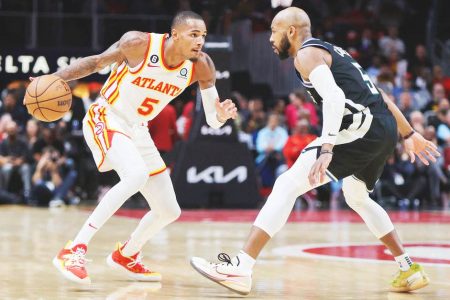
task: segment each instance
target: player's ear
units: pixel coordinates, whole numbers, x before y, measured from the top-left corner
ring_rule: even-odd
[[[296,31],[296,30],[295,26],[291,26],[293,25],[289,26],[288,33],[289,36],[292,37],[295,35]]]
[[[178,38],[178,33],[176,29],[172,28],[171,31],[171,36],[173,40],[177,40]]]

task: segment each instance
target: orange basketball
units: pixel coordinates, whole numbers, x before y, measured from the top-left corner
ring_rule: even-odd
[[[46,122],[54,121],[60,119],[64,114],[70,110],[72,101],[72,93],[70,88],[64,80],[54,75],[45,75],[36,78],[31,82],[27,88],[24,101],[25,104],[29,113],[39,120]]]

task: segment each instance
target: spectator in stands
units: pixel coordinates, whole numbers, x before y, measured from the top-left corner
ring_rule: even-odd
[[[410,114],[416,109],[416,107],[413,103],[413,100],[411,94],[408,92],[402,92],[399,97],[399,101],[398,106],[407,119],[409,119]]]
[[[443,123],[438,126],[437,131],[437,138],[443,142],[444,142],[446,146],[450,146],[450,110],[447,110],[447,111],[445,115],[445,119]]]
[[[399,55],[403,55],[405,52],[405,45],[403,41],[398,37],[398,27],[396,26],[389,26],[387,30],[387,35],[383,37],[379,40],[379,48],[381,49],[382,53],[385,57],[390,57],[392,52],[396,51]]]
[[[450,96],[450,77],[445,75],[443,72],[442,67],[439,65],[435,65],[433,68],[433,75],[432,82],[433,84],[438,83],[442,84],[443,85],[447,96]]]
[[[1,178],[2,180],[1,189],[9,191],[10,185],[10,180],[15,173],[19,174],[21,178],[23,187],[23,195],[25,199],[29,198],[31,186],[31,171],[30,166],[27,162],[28,156],[28,148],[26,143],[19,138],[18,131],[18,126],[15,121],[11,121],[6,125],[7,138],[2,141],[0,145],[0,154]]]
[[[56,124],[54,123],[45,123],[42,129],[42,136],[37,140],[33,146],[32,151],[33,158],[37,162],[39,161],[43,152],[44,148],[51,146],[57,150],[62,157],[65,154],[64,141],[57,137]]]
[[[406,92],[410,94],[412,102],[412,105],[413,109],[420,109],[426,105],[428,100],[429,100],[429,93],[427,92],[424,94],[418,92],[416,88],[414,88],[412,80],[412,76],[410,73],[406,73],[403,77],[401,81],[401,86],[396,86],[393,91],[393,93],[396,99],[399,99],[401,93]]]
[[[312,103],[308,101],[307,97],[304,91],[297,90],[289,94],[289,98],[290,104],[287,105],[285,111],[286,120],[289,130],[291,130],[295,127],[300,115],[309,115],[310,125],[314,127],[318,126],[318,119],[317,112],[315,107]]]
[[[12,120],[12,118],[10,114],[8,113],[4,113],[6,114],[2,114],[0,118],[0,142],[4,140],[7,136],[6,127]]]
[[[41,157],[37,164],[36,169],[32,177],[33,188],[31,194],[31,204],[42,206],[60,206],[64,204],[67,199],[69,191],[76,181],[77,174],[69,160],[68,160],[61,155],[59,151],[51,146],[47,146],[43,150]]]
[[[278,115],[279,119],[279,123],[280,125],[285,127],[286,122],[285,115],[286,103],[284,99],[283,98],[279,98],[275,100],[275,104],[272,110],[272,113],[274,113]]]
[[[394,85],[394,75],[388,63],[382,63],[380,67],[380,70],[376,80],[377,84],[377,86],[387,93],[388,95],[393,93]]]
[[[378,82],[378,76],[380,73],[380,68],[382,64],[382,60],[381,56],[377,55],[374,55],[372,58],[371,65],[367,68],[367,72],[373,82],[376,83]]]
[[[27,121],[30,117],[26,110],[25,106],[21,104],[24,96],[24,89],[15,89],[13,90],[7,90],[2,100],[2,105],[0,109],[0,115],[7,113],[11,115],[12,119],[17,122],[18,127],[19,126],[20,130],[24,129]]]
[[[172,151],[175,143],[179,138],[176,122],[177,118],[175,108],[171,105],[166,105],[162,111],[158,114],[156,118],[148,122],[148,126],[149,132],[154,142],[156,147],[159,151],[162,157],[165,158],[166,154]]]
[[[262,185],[265,187],[272,186],[276,178],[277,172],[277,168],[280,167],[283,162],[282,150],[287,140],[288,136],[287,130],[279,125],[279,119],[278,115],[273,113],[269,115],[267,126],[260,130],[256,139],[256,148],[258,155],[256,159],[257,167],[261,176]]]
[[[296,160],[304,148],[317,137],[317,136],[309,132],[309,124],[307,120],[303,119],[298,121],[287,141],[283,149],[283,153],[287,166],[290,168]]]
[[[427,55],[426,49],[424,45],[422,44],[417,44],[415,50],[415,54],[408,65],[408,70],[412,75],[414,80],[423,75],[423,71],[425,69],[429,72],[431,72],[431,68],[432,64]]]
[[[400,87],[402,78],[406,75],[407,71],[407,61],[400,56],[398,52],[395,50],[390,52],[390,54],[388,58],[388,62],[389,66],[395,77],[395,85]]]
[[[427,116],[426,120],[428,125],[432,125],[437,130],[440,124],[445,123],[446,115],[447,111],[450,110],[450,103],[448,99],[444,98],[439,101],[437,108],[437,112],[435,111],[429,110],[425,112],[425,116],[426,114]]]
[[[40,126],[38,122],[34,119],[31,119],[27,121],[25,133],[26,141],[28,145],[28,149],[31,154],[34,145],[40,137]]]
[[[432,89],[432,99],[424,106],[423,111],[429,111],[431,110],[436,112],[437,110],[438,105],[441,100],[446,98],[444,86],[440,83],[434,83]]]
[[[251,98],[249,102],[248,108],[250,113],[250,116],[247,121],[242,124],[242,129],[243,131],[252,135],[253,144],[256,144],[256,140],[259,130],[265,126],[266,122],[266,116],[262,99],[258,98]]]
[[[429,201],[430,202],[426,203],[429,208],[435,208],[439,207],[443,196],[443,188],[449,184],[449,177],[445,174],[444,169],[445,162],[444,157],[445,152],[442,147],[438,147],[438,151],[443,155],[437,159],[437,163],[431,163],[427,171],[428,171]],[[435,128],[432,126],[427,126],[424,131],[424,138],[429,140],[438,145]]]
[[[425,120],[423,114],[419,111],[414,111],[410,113],[409,117],[410,123],[414,130],[418,131],[419,132],[424,132],[425,128]]]

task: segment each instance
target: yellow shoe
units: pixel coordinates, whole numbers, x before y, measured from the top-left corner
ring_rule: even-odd
[[[428,285],[429,283],[429,279],[420,265],[416,263],[413,263],[408,271],[399,271],[396,276],[391,283],[391,291],[396,292],[406,292],[414,290],[419,289]]]

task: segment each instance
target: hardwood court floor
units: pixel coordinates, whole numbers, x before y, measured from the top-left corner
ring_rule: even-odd
[[[242,245],[251,225],[249,215],[253,217],[256,212],[211,212],[212,216],[223,215],[205,222],[209,212],[184,212],[181,221],[175,223],[159,234],[144,248],[144,260],[152,268],[163,273],[162,284],[132,282],[109,270],[104,260],[112,250],[116,241],[126,239],[139,220],[127,217],[113,217],[97,234],[89,246],[88,258],[94,260],[87,266],[93,282],[88,288],[66,281],[51,264],[52,258],[68,239],[73,238],[87,217],[89,211],[72,208],[53,211],[44,209],[10,206],[0,206],[0,253],[1,257],[0,278],[0,299],[210,299],[243,298],[199,276],[189,265],[189,257],[202,256],[212,259],[220,252],[228,252],[232,257]],[[353,219],[353,212],[333,212],[332,222],[324,222],[327,218],[312,218],[306,214],[292,215],[301,222],[289,223],[270,243],[263,253],[254,270],[253,292],[245,298],[252,299],[362,299],[414,300],[450,299],[450,214],[443,213],[414,217],[403,216],[396,225],[402,237],[416,255],[433,264],[426,264],[425,268],[432,281],[425,289],[409,294],[388,293],[388,282],[397,269],[395,263],[372,259],[383,258],[384,252],[372,245],[377,242],[360,221]],[[358,243],[352,246],[339,247],[346,243]],[[227,222],[231,220],[244,220],[247,222]],[[350,220],[345,220],[345,215],[352,216]],[[356,261],[352,256],[360,257]],[[340,256],[324,256],[328,254]]]

